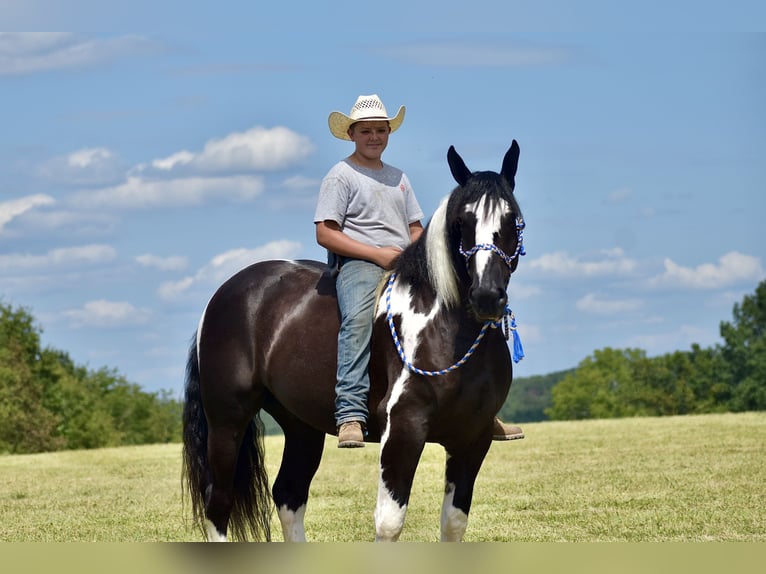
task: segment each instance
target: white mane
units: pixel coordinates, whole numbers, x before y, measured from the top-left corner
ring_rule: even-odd
[[[460,302],[457,279],[449,249],[446,216],[449,195],[443,199],[433,215],[428,227],[426,238],[427,266],[437,295],[448,307],[455,306]]]

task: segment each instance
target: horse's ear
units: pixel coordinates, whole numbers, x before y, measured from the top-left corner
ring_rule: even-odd
[[[515,175],[517,170],[520,151],[517,141],[514,139],[511,146],[507,152],[504,158],[501,171],[501,175],[507,180],[510,185],[512,190],[515,188]]]
[[[461,186],[465,185],[471,174],[470,170],[466,166],[464,162],[455,149],[454,146],[450,146],[447,156],[450,169],[453,176],[457,183]]]

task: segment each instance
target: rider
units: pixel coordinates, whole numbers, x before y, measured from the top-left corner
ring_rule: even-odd
[[[392,269],[401,251],[423,233],[421,220],[424,216],[405,173],[399,169],[383,162],[381,157],[388,144],[389,135],[401,127],[406,109],[402,105],[395,116],[389,117],[380,97],[373,95],[359,95],[349,115],[337,111],[330,114],[328,121],[331,133],[337,138],[354,142],[352,154],[334,165],[322,181],[314,219],[317,242],[328,250],[328,263],[337,274],[336,283],[341,322],[338,338],[338,351],[335,416],[338,433],[338,447],[364,447],[364,429],[368,416],[367,402],[369,387],[368,369],[376,290],[385,270]],[[493,430],[493,440],[509,440],[524,437],[521,428],[503,423],[496,418]]]

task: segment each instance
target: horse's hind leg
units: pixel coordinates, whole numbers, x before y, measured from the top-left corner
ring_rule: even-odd
[[[211,477],[211,481],[205,494],[207,540],[213,542],[223,542],[227,540],[227,531],[232,509],[234,502],[234,484],[237,460],[242,439],[241,434],[232,429],[224,427],[210,427],[208,438],[208,454]]]
[[[272,489],[272,496],[276,507],[285,542],[301,542],[306,541],[304,523],[304,519],[310,484],[319,466],[324,448],[325,434],[307,425],[286,411],[279,404],[268,402],[265,408],[277,421],[283,429],[285,441],[281,465]]]
[[[461,542],[467,528],[468,516],[471,507],[473,491],[476,478],[490,445],[490,441],[484,441],[480,444],[473,444],[466,450],[456,453],[447,451],[447,458],[445,476],[445,493],[442,506],[441,519],[441,542]]]

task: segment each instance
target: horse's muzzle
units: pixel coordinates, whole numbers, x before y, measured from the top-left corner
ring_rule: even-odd
[[[504,313],[507,302],[507,295],[505,290],[501,288],[476,287],[469,290],[469,300],[470,306],[477,319],[481,321],[496,321],[501,319]]]

